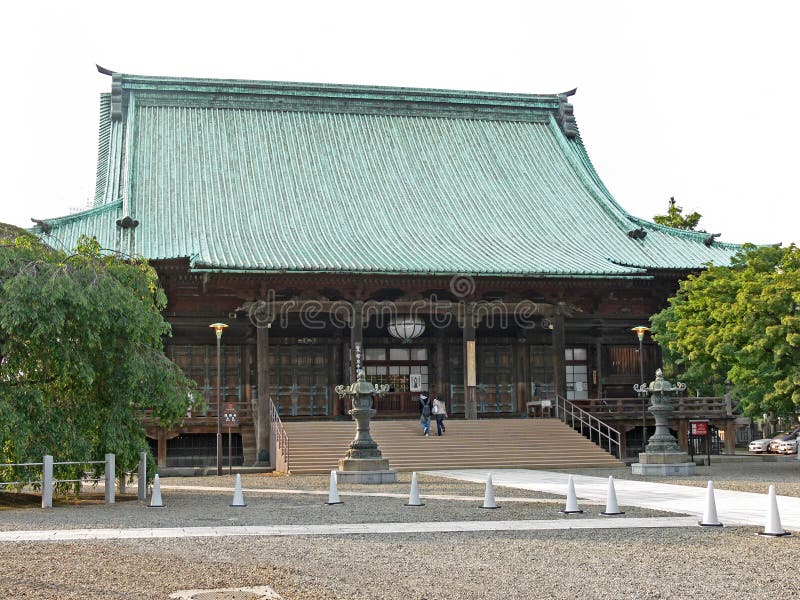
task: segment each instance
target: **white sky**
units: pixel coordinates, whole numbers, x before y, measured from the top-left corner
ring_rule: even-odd
[[[701,228],[722,233],[724,242],[799,243],[800,200],[794,176],[798,169],[800,40],[794,3],[775,0],[735,2],[489,1],[478,2],[378,1],[187,2],[138,0],[134,2],[47,2],[22,0],[3,5],[0,43],[4,79],[0,102],[0,221],[30,227],[30,218],[62,216],[94,196],[99,92],[110,91],[110,79],[95,72],[95,62],[116,71],[141,74],[365,84],[554,94],[578,87],[572,100],[584,143],[599,174],[621,205],[634,215],[648,219],[665,212],[670,195],[688,212],[702,213]]]

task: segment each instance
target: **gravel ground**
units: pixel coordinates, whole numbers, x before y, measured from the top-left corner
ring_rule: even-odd
[[[166,598],[176,590],[269,585],[285,599],[402,599],[653,598],[727,598],[783,596],[793,577],[778,558],[795,556],[800,550],[800,536],[774,539],[755,535],[757,528],[697,528],[681,529],[632,529],[276,537],[191,538],[102,542],[7,543],[0,548],[0,598]],[[586,514],[569,518],[559,514],[564,498],[497,487],[499,511],[479,510],[483,486],[420,475],[421,495],[456,495],[459,500],[427,499],[424,507],[406,508],[409,474],[401,474],[401,482],[392,485],[362,486],[339,484],[344,505],[325,506],[328,476],[243,476],[244,487],[276,490],[268,494],[246,493],[247,509],[228,508],[231,492],[181,492],[166,489],[172,485],[232,486],[232,477],[164,478],[164,509],[147,509],[134,500],[106,506],[89,502],[45,512],[38,509],[0,509],[0,530],[90,527],[132,527],[295,524],[321,523],[592,518],[604,507],[580,503]],[[771,482],[782,495],[800,496],[800,463],[794,460],[721,462],[700,469],[694,477],[656,481],[702,486],[711,478],[718,489],[764,492]],[[588,469],[571,472],[632,479],[629,470]],[[628,516],[656,516],[662,513],[622,506]],[[402,499],[347,494],[400,494]],[[295,488],[318,494],[289,494]]]

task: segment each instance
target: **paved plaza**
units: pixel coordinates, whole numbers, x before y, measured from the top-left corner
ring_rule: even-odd
[[[797,552],[799,535],[776,539],[754,535],[765,525],[768,483],[776,483],[782,526],[800,531],[800,466],[796,461],[748,462],[701,467],[698,475],[685,481],[634,478],[624,470],[584,470],[573,474],[581,515],[563,515],[568,473],[525,470],[492,471],[499,510],[482,510],[487,472],[470,470],[419,473],[422,507],[407,507],[410,474],[402,474],[399,483],[376,486],[339,485],[342,505],[327,506],[328,477],[244,475],[246,507],[230,508],[233,477],[163,478],[164,508],[149,508],[135,500],[122,499],[112,506],[89,502],[45,511],[38,509],[0,509],[0,568],[9,575],[0,582],[0,597],[51,598],[197,598],[185,590],[238,590],[218,593],[217,598],[573,598],[630,598],[699,597],[712,593],[717,597],[759,596],[782,586],[771,555]],[[705,482],[715,479],[717,511],[724,528],[701,528],[696,525],[706,503]],[[601,516],[605,507],[609,473],[614,475],[618,501],[625,516]]]

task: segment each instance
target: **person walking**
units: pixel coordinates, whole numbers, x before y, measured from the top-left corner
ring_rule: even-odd
[[[430,432],[430,427],[431,405],[430,401],[426,395],[421,394],[419,399],[421,411],[421,415],[420,422],[424,436],[428,436]]]
[[[445,426],[444,421],[447,416],[446,408],[444,402],[434,395],[432,411],[436,419],[437,431],[437,435],[440,436],[445,432]]]

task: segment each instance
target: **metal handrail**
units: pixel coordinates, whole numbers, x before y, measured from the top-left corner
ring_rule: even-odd
[[[270,461],[271,465],[275,470],[288,473],[289,471],[289,439],[274,403],[270,397],[269,401],[270,411],[269,419],[270,425]]]
[[[580,427],[580,433],[617,458],[621,460],[621,436],[620,432],[601,420],[562,397],[557,395],[555,403],[556,417],[576,430]]]

